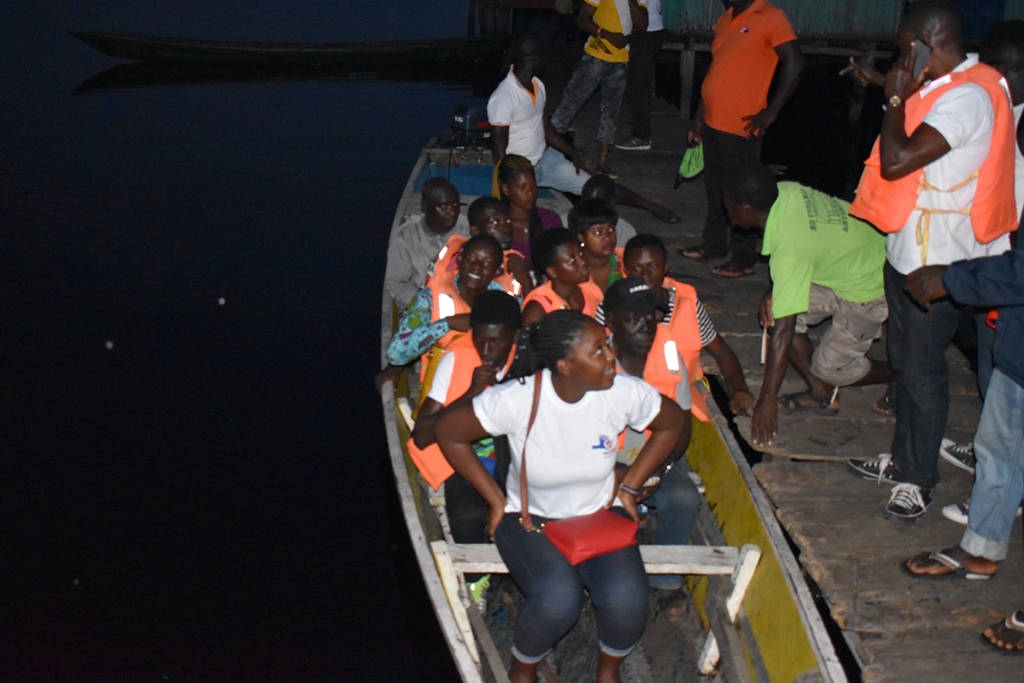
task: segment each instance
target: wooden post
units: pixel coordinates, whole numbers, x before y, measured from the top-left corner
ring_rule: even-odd
[[[688,121],[691,117],[693,80],[695,61],[694,39],[691,35],[686,38],[686,45],[680,54],[680,76],[681,82],[680,105],[680,118]]]

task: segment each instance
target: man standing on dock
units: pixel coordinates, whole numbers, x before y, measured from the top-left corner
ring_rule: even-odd
[[[889,361],[897,377],[896,423],[890,453],[871,460],[848,460],[849,466],[862,477],[895,485],[883,514],[893,521],[916,521],[931,504],[939,477],[937,463],[949,405],[948,368],[944,354],[958,327],[960,309],[949,299],[936,301],[923,311],[906,291],[908,274],[926,265],[940,265],[1000,254],[1009,248],[1008,234],[1018,223],[1014,194],[1014,125],[1007,84],[998,72],[964,51],[961,18],[951,2],[927,1],[914,5],[901,24],[897,37],[901,53],[884,81],[887,104],[881,132],[865,168],[851,211],[888,234],[884,279],[889,311],[887,346]]]
[[[691,143],[703,143],[704,175],[708,204],[708,213],[703,232],[703,244],[682,250],[685,257],[703,262],[724,257],[732,250],[732,259],[710,271],[715,275],[734,278],[752,274],[759,256],[757,252],[758,234],[752,231],[741,233],[730,222],[723,206],[722,190],[739,168],[760,161],[764,131],[775,122],[782,107],[796,89],[804,62],[794,31],[785,13],[765,0],[725,0],[729,7],[715,24],[711,66],[701,88],[701,98],[688,137]],[[767,95],[778,65],[779,79],[770,102]]]

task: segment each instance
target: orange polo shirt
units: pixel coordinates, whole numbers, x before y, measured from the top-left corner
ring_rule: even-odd
[[[797,39],[796,35],[785,13],[765,0],[755,0],[751,6],[734,18],[732,8],[727,9],[719,18],[715,26],[712,47],[712,61],[701,90],[704,107],[704,120],[707,125],[719,131],[747,137],[743,117],[755,115],[767,106],[767,95],[778,61],[775,47]]]

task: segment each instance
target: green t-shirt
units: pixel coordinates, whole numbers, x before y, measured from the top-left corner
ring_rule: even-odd
[[[886,249],[886,237],[870,225],[849,215],[850,204],[813,189],[791,182],[778,183],[779,195],[768,215],[763,238],[762,253],[770,256],[770,269],[773,282],[772,302],[774,318],[781,318],[808,311],[809,305],[809,290],[812,283],[831,289],[839,298],[855,303],[864,303],[884,296],[883,271]]]

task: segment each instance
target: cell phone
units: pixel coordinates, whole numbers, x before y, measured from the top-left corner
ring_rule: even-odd
[[[919,39],[914,39],[915,51],[915,61],[913,66],[912,75],[915,80],[919,77],[930,59],[932,49]]]

